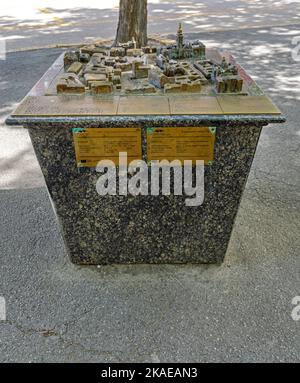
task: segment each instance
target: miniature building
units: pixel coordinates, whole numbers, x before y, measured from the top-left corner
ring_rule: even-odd
[[[148,78],[148,74],[150,69],[148,66],[142,65],[144,64],[140,61],[134,61],[132,66],[133,78],[138,79],[144,78]]]
[[[64,69],[67,70],[74,62],[78,62],[79,60],[79,52],[78,52],[69,51],[65,53],[64,58]]]
[[[143,85],[129,87],[125,89],[125,93],[128,94],[143,94],[156,93],[156,89],[155,86],[148,84],[141,84]]]
[[[235,93],[240,92],[242,91],[243,81],[240,76],[228,75],[226,76],[220,76],[216,78],[216,88],[218,93]]]
[[[205,58],[205,45],[198,41],[191,43],[184,43],[183,29],[180,23],[177,33],[177,45],[172,45],[162,49],[160,53],[164,56],[171,60],[190,59],[201,58]]]
[[[85,93],[96,94],[117,92],[141,94],[148,93],[180,93],[184,92],[191,93],[201,93],[205,86],[210,86],[212,92],[223,93],[241,93],[243,88],[243,81],[238,72],[238,68],[224,58],[218,62],[206,58],[206,46],[199,41],[185,42],[182,26],[180,23],[177,33],[176,44],[162,47],[154,47],[148,46],[137,49],[135,40],[112,47],[99,46],[95,44],[85,46],[79,50],[66,52],[64,58],[64,72],[73,76],[62,76],[57,83],[57,93]]]
[[[72,73],[79,74],[81,71],[83,67],[82,63],[78,62],[75,62],[71,64],[69,68],[68,68],[66,72],[68,73]]]
[[[112,82],[106,81],[94,81],[90,83],[90,87],[93,94],[100,94],[111,93],[113,90],[113,86]]]
[[[124,57],[126,55],[126,51],[125,48],[119,47],[114,47],[110,49],[110,56],[113,57]]]
[[[143,55],[143,51],[142,49],[138,49],[134,48],[136,49],[128,49],[127,52],[127,56],[132,57],[139,57]]]
[[[192,93],[201,91],[201,84],[199,80],[195,81],[191,82],[193,81],[183,80],[185,81],[181,81],[174,84],[166,84],[164,90],[165,88],[165,93],[188,92]]]
[[[164,89],[165,84],[171,83],[175,83],[175,78],[170,77],[170,78],[165,75],[164,74],[163,72],[156,68],[154,69],[152,69],[149,74],[149,80],[150,84],[152,84],[156,87],[160,89]]]
[[[85,91],[85,87],[84,85],[75,74],[69,74],[60,78],[57,84],[57,92],[60,93],[84,93]]]

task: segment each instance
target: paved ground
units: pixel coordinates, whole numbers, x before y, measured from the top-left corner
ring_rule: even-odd
[[[83,9],[81,0],[47,0],[42,2],[38,0],[11,0],[0,5],[0,43],[1,37],[6,39],[8,51],[15,50],[51,46],[59,44],[81,43],[88,40],[114,38],[118,15],[117,6],[120,0],[85,0]],[[204,32],[230,30],[235,30],[273,26],[283,27],[296,24],[300,26],[300,5],[299,0],[187,0],[174,0],[170,1],[156,0],[148,0],[149,16],[148,28],[150,35],[174,33],[177,29],[179,20],[184,23],[184,31],[189,32]]]
[[[0,361],[56,361],[60,362],[115,361],[183,362],[216,361],[247,362],[300,361],[300,322],[293,321],[291,316],[293,296],[300,295],[299,260],[300,238],[299,176],[300,158],[299,102],[300,98],[300,63],[293,61],[291,54],[293,36],[300,35],[299,25],[234,31],[203,33],[197,36],[212,46],[225,46],[231,49],[239,59],[272,97],[288,117],[286,125],[273,125],[264,129],[233,233],[225,263],[221,266],[138,266],[80,267],[72,265],[67,258],[50,203],[26,132],[19,128],[0,127],[0,255],[0,296],[5,296],[7,303],[7,322],[0,322]],[[61,51],[52,49],[8,54],[7,62],[0,62],[1,114],[2,121]]]

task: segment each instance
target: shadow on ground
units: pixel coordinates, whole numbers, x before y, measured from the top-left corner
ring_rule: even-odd
[[[232,236],[225,263],[220,266],[132,266],[78,267],[69,263],[45,187],[26,188],[20,179],[27,178],[26,168],[20,169],[23,159],[32,151],[20,128],[8,128],[1,126],[1,153],[9,152],[16,164],[10,168],[13,181],[10,186],[7,182],[0,192],[1,210],[0,233],[1,274],[0,293],[7,300],[7,322],[0,322],[0,361],[103,362],[250,362],[299,361],[300,349],[299,323],[292,320],[292,298],[299,294],[299,250],[300,246],[299,193],[299,64],[291,60],[291,38],[298,30],[293,26],[289,29],[276,28],[236,32],[200,34],[204,40],[215,46],[229,48],[272,97],[287,116],[286,125],[274,125],[264,128]],[[59,49],[10,54],[6,63],[1,63],[0,80],[3,93],[1,109],[3,118],[25,94],[59,54]],[[34,173],[28,173],[40,187],[42,179],[37,166]],[[10,163],[0,162],[1,178]]]
[[[178,22],[182,22],[187,33],[236,30],[240,29],[261,28],[272,26],[286,26],[294,24],[300,24],[300,7],[298,1],[279,0],[275,2],[271,0],[258,0],[254,1],[244,0],[212,0],[208,1],[190,0],[184,1],[177,0],[173,1],[160,1],[153,3],[149,0],[149,34],[171,34],[177,30]],[[9,50],[16,50],[21,48],[44,47],[53,44],[54,37],[56,43],[61,44],[75,43],[97,39],[112,39],[115,34],[118,16],[118,8],[106,9],[89,8],[88,0],[84,8],[59,9],[51,8],[44,8],[39,11],[40,18],[20,19],[4,12],[0,18],[0,35],[7,39],[7,46]]]

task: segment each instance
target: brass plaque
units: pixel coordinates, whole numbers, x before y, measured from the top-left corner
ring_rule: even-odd
[[[119,163],[119,152],[127,152],[128,162],[129,163],[134,160],[142,159],[141,128],[92,128],[80,129],[75,129],[73,129],[73,133],[77,163],[79,167],[96,167],[97,163],[102,160],[112,160],[117,166]]]
[[[196,160],[203,160],[207,166],[211,164],[214,158],[214,149],[216,128],[204,127],[185,127],[173,128],[149,128],[147,131],[147,157],[149,162],[156,160],[167,160],[172,161],[176,159],[181,161],[183,163],[184,160],[192,160],[194,164]]]
[[[169,96],[170,109],[171,115],[222,115],[223,112],[218,102],[216,97],[206,96],[198,94],[192,94],[194,95],[174,96]]]
[[[118,108],[117,115],[170,115],[170,110],[168,98],[164,96],[160,96],[156,95],[157,96],[121,96],[120,99]]]
[[[76,95],[64,95],[62,96],[29,96],[24,99],[12,115],[15,116],[33,116],[35,117],[62,116],[116,116],[119,102],[119,98],[117,96],[105,99],[101,99]]]
[[[246,114],[269,114],[267,115],[275,114],[279,115],[281,114],[280,110],[276,107],[268,97],[264,96],[251,96],[225,95],[221,95],[217,97],[217,98],[220,105],[225,115],[230,114],[235,114],[239,115]]]

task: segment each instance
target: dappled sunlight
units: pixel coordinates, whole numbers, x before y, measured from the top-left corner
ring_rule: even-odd
[[[288,7],[286,3],[280,2],[276,2],[275,8],[272,1],[238,1],[230,0],[226,1],[216,0],[210,1],[187,1],[183,3],[182,1],[161,1],[158,6],[150,6],[150,33],[156,29],[160,32],[170,33],[172,28],[174,28],[174,23],[179,19],[188,25],[186,32],[192,32],[192,28],[196,28],[200,31],[211,31],[250,28],[285,24],[299,22],[300,8],[298,3],[294,2]],[[164,20],[163,29],[160,28]],[[152,13],[156,16],[152,17]]]
[[[0,160],[0,190],[15,189],[29,189],[44,186],[44,180],[40,169],[30,140],[27,131],[23,130],[24,136],[22,139],[22,145],[9,152],[7,150],[1,151]],[[9,142],[5,141],[2,143],[9,147],[13,146],[13,141]],[[2,130],[0,136],[3,142]],[[14,137],[10,134],[11,141]]]
[[[8,82],[6,81],[0,81],[0,90],[2,90],[6,88],[8,84]]]
[[[279,85],[269,89],[272,92],[282,92],[286,93],[285,98],[289,98],[291,99],[295,98],[300,101],[300,75],[292,76],[292,77],[287,73],[283,72],[285,73],[277,74],[275,75],[274,82]]]
[[[69,34],[71,33],[80,32],[80,29],[76,28],[72,29],[68,29],[67,31],[61,31],[58,27],[55,31],[55,28],[50,29],[52,30],[47,30],[39,31],[40,34],[48,34],[50,35],[56,33],[54,34],[65,33],[69,33]]]
[[[12,141],[8,141],[3,135],[2,129],[0,136],[3,146],[5,143],[5,150],[1,150],[0,161],[0,190],[15,189],[24,189],[40,187],[44,186],[44,180],[33,149],[30,139],[26,130],[23,130],[22,145],[19,147],[14,147],[10,152],[6,149],[16,144],[13,142],[14,137],[11,133],[9,136]]]
[[[4,104],[0,109],[0,124],[3,125],[7,117],[15,110],[18,105],[18,103],[16,102],[10,102],[12,103]]]
[[[69,29],[73,29],[71,42],[78,43],[83,40],[85,35],[94,36],[98,39],[110,39],[114,37],[118,16],[118,6],[119,0],[87,0],[83,3],[78,0],[74,1],[68,0],[61,1],[55,0],[43,1],[43,8],[38,0],[21,1],[14,0],[0,5],[0,34],[6,37],[22,35],[25,40],[21,43],[11,38],[8,42],[8,49],[13,50],[20,45],[30,47],[47,46],[55,43],[50,40],[51,32],[55,30],[56,44],[62,44],[71,39]],[[185,1],[179,0],[170,1],[164,0],[148,0],[149,16],[149,34],[166,34],[175,33],[178,21],[183,21],[186,33],[199,32],[226,31],[239,29],[262,28],[273,26],[277,27],[276,33],[282,33],[280,29],[286,25],[300,24],[300,6],[299,2],[259,0],[226,0],[189,0]]]
[[[0,157],[0,190],[7,189],[19,189],[40,187],[44,185],[44,180],[35,155],[27,130],[21,127],[9,127],[5,126],[5,120],[13,110],[17,107],[18,103],[13,102],[0,107],[0,140],[1,144]]]
[[[273,28],[272,30],[272,34],[275,35],[295,36],[299,35],[300,31],[299,29],[295,29],[279,28]],[[261,33],[261,31],[258,32]]]
[[[7,54],[6,61],[0,61],[0,95],[1,93],[0,115],[0,189],[15,189],[32,188],[44,186],[44,181],[27,130],[21,127],[15,126],[5,126],[5,119],[15,110],[22,99],[49,66],[49,59],[52,63],[61,50],[44,51],[26,53],[13,53]]]
[[[250,49],[249,53],[251,56],[260,57],[266,57],[267,55],[274,54],[282,53],[287,52],[285,53],[290,52],[290,48],[288,47],[283,46],[280,44],[263,44],[254,47]]]
[[[0,39],[0,41],[4,41],[5,39],[5,41],[14,40],[20,39],[24,39],[27,37],[20,35],[12,35],[10,36],[5,37],[1,36]]]

